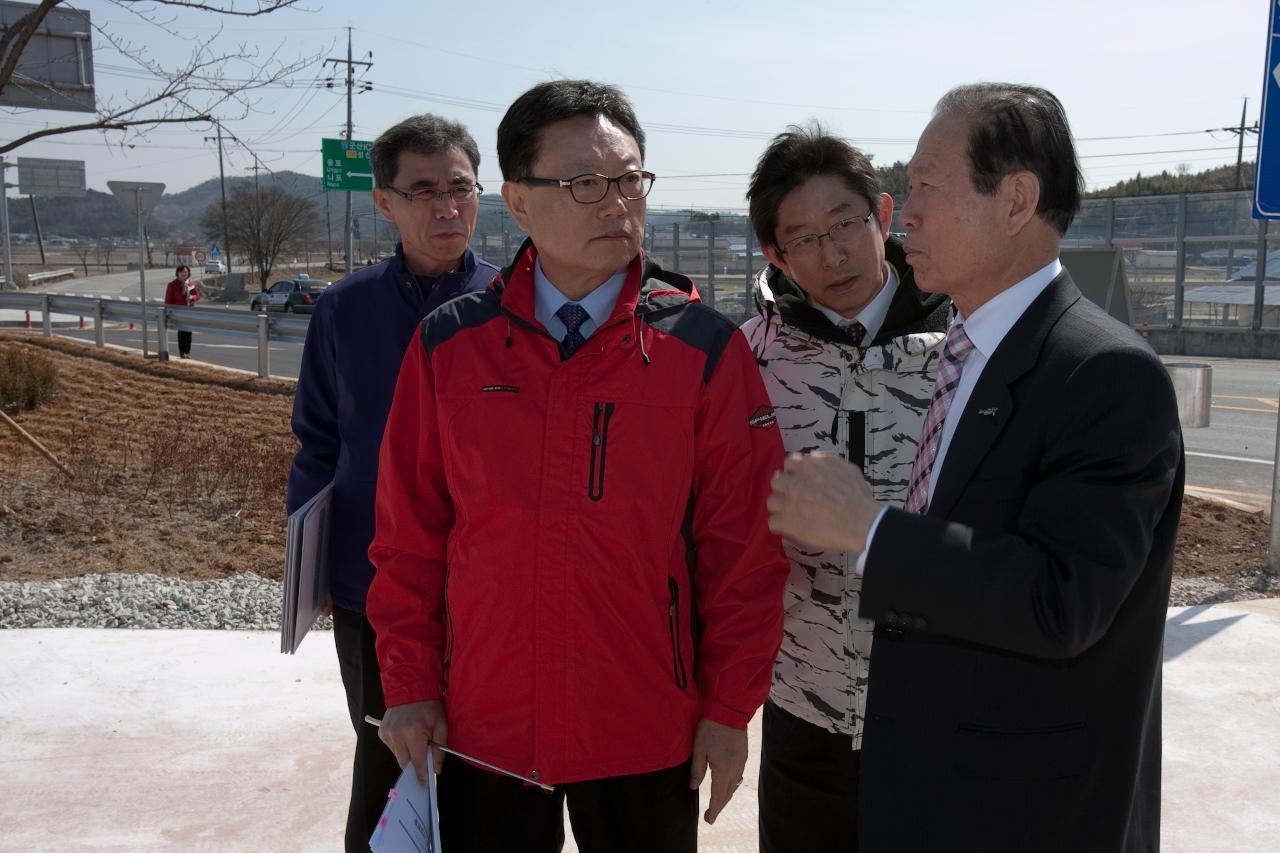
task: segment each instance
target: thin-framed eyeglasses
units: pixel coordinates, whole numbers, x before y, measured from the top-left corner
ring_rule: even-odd
[[[533,177],[524,177],[518,181],[534,186],[545,186],[567,188],[576,202],[584,204],[593,204],[605,198],[611,185],[615,185],[621,197],[627,200],[640,200],[648,195],[656,178],[654,173],[642,170],[632,170],[616,177],[609,177],[600,174],[586,173],[566,179],[557,179]]]
[[[844,248],[849,248],[855,245],[860,234],[859,227],[868,224],[877,210],[873,207],[866,216],[848,218],[835,223],[824,234],[808,234],[799,236],[788,241],[781,246],[781,253],[793,258],[809,258],[816,257],[820,250],[821,239],[826,236],[835,244]]]
[[[386,190],[412,203],[432,204],[436,198],[450,198],[456,206],[461,206],[467,204],[483,193],[483,185],[476,184],[456,184],[442,190],[437,190],[430,188],[425,188],[409,192],[388,186]]]

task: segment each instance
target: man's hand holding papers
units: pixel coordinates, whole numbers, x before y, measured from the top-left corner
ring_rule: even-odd
[[[379,732],[380,739],[391,749],[402,768],[412,762],[423,785],[427,785],[427,774],[426,763],[429,744],[447,745],[448,727],[442,700],[421,701],[388,708],[382,720]],[[442,771],[444,752],[433,751],[434,770],[438,774]]]

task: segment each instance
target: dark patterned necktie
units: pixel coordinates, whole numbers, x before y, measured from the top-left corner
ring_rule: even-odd
[[[855,346],[862,347],[866,335],[866,329],[860,321],[856,321],[847,327],[847,331]]]
[[[556,312],[556,317],[562,322],[566,329],[566,333],[561,342],[562,355],[566,359],[587,341],[580,331],[580,327],[589,319],[589,314],[581,305],[571,302],[566,302]]]

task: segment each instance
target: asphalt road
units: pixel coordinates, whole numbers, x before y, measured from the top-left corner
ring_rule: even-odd
[[[193,332],[192,359],[251,372],[256,375],[258,368],[258,350],[256,337],[246,337]],[[269,370],[272,377],[291,379],[297,379],[303,346],[296,344],[272,342],[269,348]],[[127,347],[141,351],[143,342],[141,329],[136,326],[133,330],[108,328],[103,333],[107,344]],[[95,338],[92,329],[56,329],[57,335],[93,342]],[[177,359],[177,332],[170,330],[168,348],[171,358]],[[159,349],[155,329],[149,329],[149,352],[154,353]]]
[[[1189,489],[1232,500],[1256,509],[1270,508],[1276,447],[1277,422],[1280,417],[1277,396],[1280,391],[1280,362],[1271,361],[1206,358],[1165,357],[1165,362],[1194,362],[1210,364],[1213,368],[1213,388],[1209,428],[1184,430],[1188,470],[1187,483]]]

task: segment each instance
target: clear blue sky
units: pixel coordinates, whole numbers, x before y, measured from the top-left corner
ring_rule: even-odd
[[[344,3],[304,0],[308,10],[290,10],[254,19],[225,18],[193,12],[160,12],[180,35],[173,37],[108,1],[84,0],[97,25],[144,47],[148,58],[172,66],[205,41],[231,51],[239,44],[291,58],[313,53],[345,57],[347,26],[352,26],[356,59],[372,51],[373,68],[359,75],[375,87],[355,99],[356,138],[369,139],[405,115],[429,110],[467,123],[482,148],[481,182],[496,194],[500,181],[494,150],[495,129],[507,104],[533,83],[555,77],[587,77],[618,84],[631,96],[649,136],[647,163],[660,176],[650,203],[660,207],[743,208],[746,180],[768,138],[790,123],[816,118],[885,163],[908,159],[938,97],[954,84],[986,79],[1040,84],[1056,92],[1068,109],[1090,188],[1184,164],[1193,170],[1236,161],[1235,135],[1202,131],[1239,123],[1243,96],[1249,97],[1249,122],[1256,120],[1264,71],[1268,3],[1259,1],[1118,0],[1053,3],[1030,0],[992,0],[978,4],[926,2],[656,0],[635,4],[549,0],[530,2],[371,0]],[[12,155],[86,159],[89,186],[103,190],[108,180],[161,180],[176,192],[217,175],[216,145],[202,141],[211,128],[165,126],[139,138],[122,134],[81,133],[28,144]],[[334,71],[315,65],[296,75],[296,86],[257,92],[254,111],[226,123],[271,169],[320,174],[320,138],[337,135],[346,120],[341,87],[315,88]],[[123,99],[150,86],[133,64],[95,35],[99,98]],[[0,138],[11,139],[44,125],[80,122],[80,114],[0,110]],[[253,158],[231,145],[228,173],[247,174]],[[1245,159],[1252,159],[1256,136],[1246,139]]]

